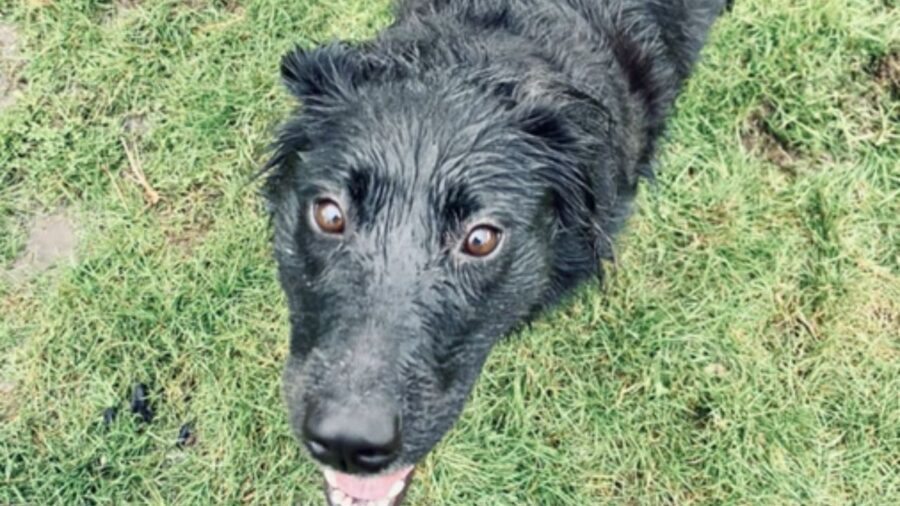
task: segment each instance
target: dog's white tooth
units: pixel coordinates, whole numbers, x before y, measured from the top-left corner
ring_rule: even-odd
[[[333,487],[337,487],[337,479],[336,472],[329,469],[323,469],[323,473],[328,484]]]
[[[388,494],[389,498],[392,499],[396,497],[404,490],[405,486],[405,482],[402,480],[393,484]]]
[[[343,506],[343,502],[346,497],[340,490],[334,489],[330,491],[330,497],[331,501],[334,506]]]
[[[341,502],[341,506],[354,506],[354,501],[353,497],[345,496],[342,503]]]
[[[382,500],[381,500],[370,503],[370,506],[390,506],[391,500],[392,499],[384,499]]]

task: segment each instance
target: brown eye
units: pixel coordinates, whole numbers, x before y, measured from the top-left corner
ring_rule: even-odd
[[[463,248],[466,254],[476,257],[484,257],[494,252],[499,244],[500,236],[500,231],[494,227],[483,225],[475,228],[469,233],[465,240]]]
[[[345,219],[342,211],[338,204],[329,199],[321,199],[314,204],[313,215],[316,224],[322,232],[330,234],[339,234],[343,233],[345,226]]]

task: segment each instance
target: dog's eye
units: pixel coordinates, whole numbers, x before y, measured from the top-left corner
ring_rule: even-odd
[[[500,241],[501,232],[492,226],[482,225],[471,230],[465,240],[463,248],[466,254],[476,257],[484,257],[495,251]]]
[[[339,205],[330,199],[320,199],[314,204],[313,214],[314,220],[319,229],[324,232],[330,234],[339,234],[343,233],[345,226],[345,219],[342,211]]]

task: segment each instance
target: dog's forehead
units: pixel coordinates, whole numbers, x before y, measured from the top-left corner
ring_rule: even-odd
[[[370,165],[383,173],[413,181],[434,184],[444,180],[458,183],[465,179],[477,182],[478,176],[502,159],[499,141],[509,129],[503,116],[476,111],[477,105],[462,106],[435,99],[417,99],[412,96],[407,104],[374,104],[364,120],[370,124],[360,135],[359,154],[371,156]]]
[[[502,203],[505,198],[523,198],[521,187],[529,185],[531,176],[518,161],[515,134],[501,115],[481,113],[428,100],[411,100],[407,103],[370,104],[361,108],[345,120],[349,125],[317,147],[317,153],[312,161],[318,179],[352,193],[361,190],[368,197],[383,200],[400,197],[412,208],[484,203]]]
[[[455,219],[482,216],[511,221],[538,205],[542,192],[530,190],[539,183],[522,148],[522,133],[507,112],[481,94],[457,88],[443,92],[400,89],[367,91],[360,101],[329,120],[329,130],[316,132],[312,144],[313,152],[307,154],[306,196],[311,199],[324,192],[345,195],[347,201],[358,209],[364,207],[363,220],[369,222],[381,221],[410,222],[448,216]]]
[[[455,154],[446,146],[429,146],[419,148],[420,153],[400,154],[392,160],[386,157],[384,165],[366,164],[346,175],[347,186],[355,198],[367,201],[382,211],[378,214],[389,214],[383,211],[389,207],[400,207],[391,211],[397,218],[432,215],[438,215],[460,219],[484,212],[500,217],[497,213],[514,215],[525,209],[536,196],[527,190],[531,183],[526,172],[509,166],[509,160],[500,153],[489,151],[471,151]]]

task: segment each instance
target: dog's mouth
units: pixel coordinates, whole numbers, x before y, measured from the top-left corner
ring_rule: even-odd
[[[330,469],[324,469],[326,498],[330,506],[398,506],[402,502],[412,477],[413,465],[386,475],[361,477],[337,472]]]

